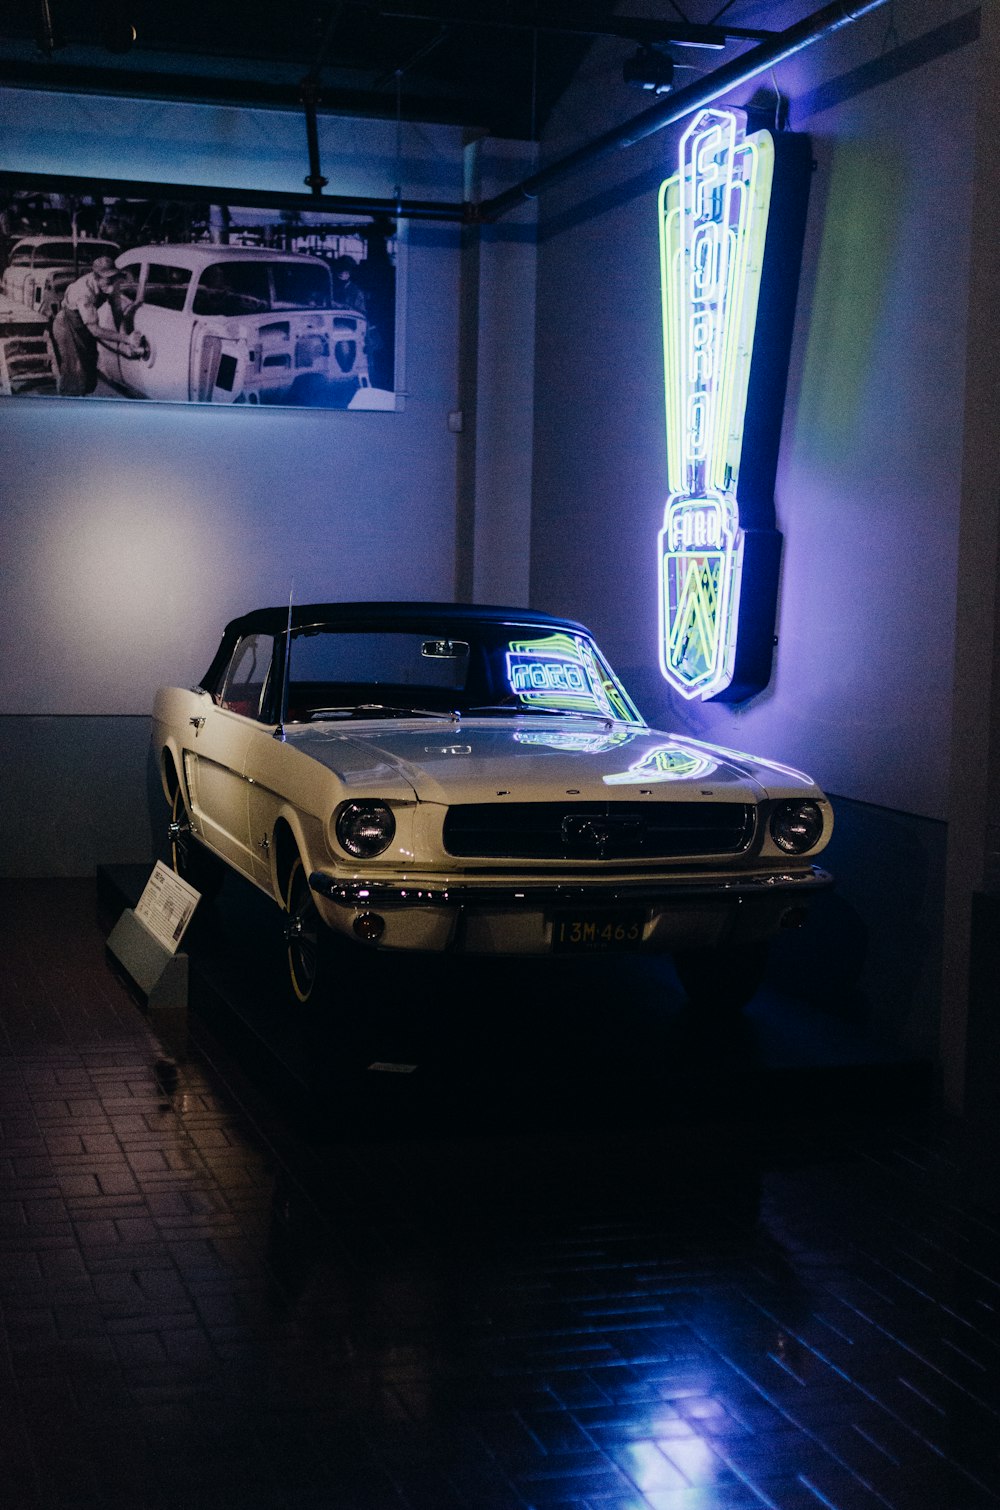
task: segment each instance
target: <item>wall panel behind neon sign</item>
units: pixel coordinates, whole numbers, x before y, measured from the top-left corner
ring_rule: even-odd
[[[659,207],[669,494],[659,537],[659,650],[662,675],[684,697],[739,701],[763,689],[770,679],[781,538],[775,527],[774,485],[811,167],[809,138],[762,128],[750,131],[747,111],[709,108],[695,116],[681,139],[678,171],[660,187]]]

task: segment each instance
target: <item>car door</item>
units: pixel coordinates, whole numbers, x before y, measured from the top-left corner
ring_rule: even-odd
[[[145,353],[139,358],[122,358],[120,362],[120,381],[125,387],[146,398],[168,401],[188,401],[192,396],[189,383],[189,367],[193,320],[185,308],[192,277],[192,269],[172,264],[149,262],[139,303],[131,313],[130,322],[135,333],[145,338]]]
[[[216,704],[207,711],[189,747],[189,786],[194,819],[202,840],[250,878],[256,878],[251,838],[246,771],[248,750],[255,735],[260,731],[260,710],[273,652],[273,636],[260,634],[242,636],[235,649]]]
[[[271,867],[271,838],[282,801],[280,794],[281,774],[287,752],[285,746],[274,738],[274,727],[269,725],[256,728],[248,746],[245,770],[250,838],[250,857],[253,868],[253,877],[261,888],[271,893],[273,889]]]

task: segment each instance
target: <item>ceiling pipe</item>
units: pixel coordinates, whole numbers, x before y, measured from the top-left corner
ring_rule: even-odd
[[[318,87],[308,78],[303,82],[301,96],[305,118],[309,167],[309,172],[304,179],[305,184],[310,188],[314,196],[320,197],[329,180],[321,172],[317,117]]]
[[[828,5],[665,100],[490,199],[477,203],[335,195],[314,192],[310,195],[225,188],[80,179],[71,180],[55,175],[31,175],[30,183],[42,191],[90,193],[237,204],[304,212],[316,210],[465,224],[494,221],[548,185],[614,149],[630,146],[670,125],[838,29],[880,7],[886,0],[850,5],[839,1]],[[23,175],[0,172],[0,187],[24,188],[26,181]],[[320,178],[318,152],[315,161],[310,153],[310,172]],[[42,0],[47,14],[49,0]]]
[[[39,50],[47,56],[51,57],[52,52],[64,45],[62,38],[56,27],[49,0],[38,0],[38,26],[35,39]]]
[[[612,129],[474,208],[475,217],[482,222],[493,222],[528,199],[536,198],[540,190],[615,149],[628,147],[669,126],[804,49],[881,6],[886,0],[869,0],[853,5],[836,0],[733,60],[622,125]]]
[[[317,108],[320,97],[320,80],[322,67],[341,17],[343,6],[340,0],[336,0],[331,9],[318,52],[311,67],[300,84],[300,96],[305,118],[309,171],[303,181],[316,197],[320,197],[329,180],[321,172],[317,117]]]
[[[651,44],[659,42],[684,46],[714,48],[724,46],[727,40],[760,41],[777,35],[771,30],[731,27],[727,23],[702,25],[682,22],[649,20],[644,18],[611,16],[600,20],[584,19],[568,13],[541,13],[534,7],[513,14],[509,8],[502,14],[484,15],[481,10],[463,13],[452,6],[420,4],[409,6],[384,3],[379,6],[379,15],[384,18],[438,22],[481,29],[536,31],[561,35],[604,36]]]

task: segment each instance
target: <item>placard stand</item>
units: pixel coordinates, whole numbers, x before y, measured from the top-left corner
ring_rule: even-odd
[[[144,999],[154,1030],[175,1055],[182,1058],[186,1048],[188,989],[188,956],[184,953],[171,953],[145,926],[130,908],[126,908],[108,937],[106,947]]]

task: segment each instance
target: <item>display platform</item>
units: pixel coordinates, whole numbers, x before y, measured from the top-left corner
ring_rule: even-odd
[[[280,915],[262,894],[233,874],[214,903],[201,903],[184,942],[190,957],[190,1033],[197,1045],[199,1030],[213,1035],[258,1087],[288,1110],[315,1101],[377,1127],[398,1129],[415,1119],[424,1130],[474,1125],[485,1127],[667,1125],[680,1119],[738,1117],[898,1118],[930,1107],[932,1066],[869,1040],[862,1028],[764,987],[737,1021],[718,1020],[687,1005],[668,959],[623,956],[582,961],[408,956],[354,950],[322,1014],[304,1020],[287,992]],[[149,874],[143,867],[99,867],[98,896],[103,927],[110,929],[124,908],[134,906]]]

